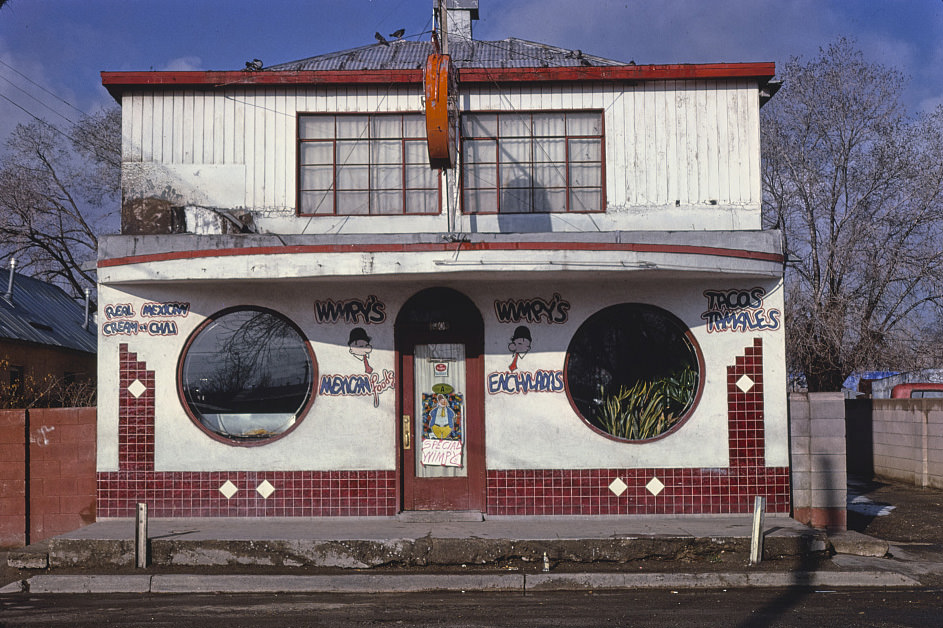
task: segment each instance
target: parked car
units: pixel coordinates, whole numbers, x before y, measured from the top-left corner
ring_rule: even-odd
[[[943,398],[943,383],[907,383],[894,386],[890,397],[895,399],[908,398]]]

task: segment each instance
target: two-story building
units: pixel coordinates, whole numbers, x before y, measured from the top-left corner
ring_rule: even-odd
[[[103,72],[103,81],[123,111],[123,234],[102,239],[99,255],[99,517],[130,516],[136,502],[146,502],[155,516],[393,516],[405,511],[450,510],[499,515],[695,514],[748,512],[756,494],[768,497],[768,511],[789,512],[789,476],[780,235],[761,228],[759,112],[774,74],[773,63],[654,65],[624,63],[523,40],[480,41],[471,37],[478,1],[448,0],[447,36],[443,42],[392,40],[260,69],[188,72]]]

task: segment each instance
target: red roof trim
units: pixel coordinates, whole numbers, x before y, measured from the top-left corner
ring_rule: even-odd
[[[422,83],[422,70],[410,70],[290,71],[253,71],[121,72],[101,72],[102,84],[113,93],[122,92],[122,88],[143,87],[213,88],[240,85],[282,86],[287,85]],[[775,75],[775,64],[771,62],[754,63],[596,66],[587,67],[531,68],[466,68],[459,71],[459,82],[524,82],[591,81],[679,80],[741,78],[755,78],[765,83]]]
[[[444,252],[455,253],[456,245],[449,243],[377,244],[351,245],[290,245],[179,251],[112,258],[98,261],[98,267],[102,268],[141,263],[246,255],[360,253],[399,253]],[[651,244],[638,243],[544,242],[491,243],[491,242],[462,243],[462,251],[601,251],[684,254],[724,257],[780,263],[784,260],[781,254],[703,246]]]
[[[775,74],[775,64],[771,62],[758,63],[690,64],[660,65],[638,65],[542,68],[468,68],[460,70],[460,82],[523,81],[615,81],[755,78],[768,82]]]

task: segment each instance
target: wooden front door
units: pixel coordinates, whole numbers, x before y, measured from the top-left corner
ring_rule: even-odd
[[[421,292],[407,302],[397,319],[396,333],[401,375],[399,388],[402,506],[404,510],[485,510],[485,481],[483,395],[483,326],[477,309],[467,297],[451,289],[437,288]]]

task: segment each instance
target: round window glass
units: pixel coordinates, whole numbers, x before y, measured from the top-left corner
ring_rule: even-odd
[[[211,318],[195,331],[183,355],[180,380],[182,397],[189,412],[202,428],[212,435],[233,443],[246,444],[258,443],[282,435],[293,428],[311,401],[314,381],[316,376],[313,356],[305,339],[292,322],[275,312],[259,308],[241,308],[222,312]]]
[[[675,317],[666,311],[650,305],[626,303],[608,307],[592,315],[580,327],[569,344],[565,372],[567,391],[573,405],[581,417],[593,427],[619,439],[634,441],[656,438],[677,427],[693,407],[699,387],[700,375],[698,352],[686,327]]]

